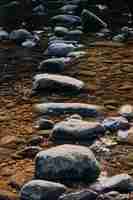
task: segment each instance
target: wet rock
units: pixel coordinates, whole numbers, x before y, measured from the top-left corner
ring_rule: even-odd
[[[90,190],[91,189],[99,193],[114,191],[117,191],[123,193],[128,193],[132,191],[133,191],[133,181],[132,177],[127,174],[119,174],[108,178],[106,177],[105,179],[101,179],[98,183],[94,183],[94,184],[90,186]]]
[[[81,14],[81,19],[84,33],[85,32],[96,32],[103,28],[107,28],[107,24],[98,17],[93,13],[88,10],[84,9]]]
[[[19,30],[15,30],[11,32],[9,36],[10,40],[12,40],[18,43],[21,43],[27,40],[29,40],[33,39],[33,35],[28,31],[25,29],[17,29]]]
[[[58,37],[64,37],[69,31],[69,29],[65,27],[61,26],[58,26],[54,28],[54,34]]]
[[[77,5],[67,4],[69,5],[65,5],[59,9],[60,13],[65,14],[76,14],[76,11],[78,7]]]
[[[68,57],[81,58],[85,56],[86,54],[86,52],[84,51],[75,51],[68,53],[67,57],[68,55]]]
[[[95,105],[79,103],[40,103],[35,105],[35,111],[39,114],[53,115],[70,114],[78,114],[82,116],[95,117],[99,115],[103,110],[103,108],[99,106]]]
[[[22,157],[25,158],[34,158],[38,152],[42,151],[42,148],[38,146],[29,146],[25,148],[24,149],[19,151],[18,153],[17,151],[17,155]]]
[[[77,141],[86,140],[86,141],[88,140],[90,141],[98,137],[99,136],[103,135],[105,132],[105,130],[103,126],[98,122],[90,122],[77,119],[68,119],[70,120],[60,122],[56,124],[55,125],[53,129],[53,134],[52,132],[51,139],[54,140],[69,140],[74,141],[79,140]]]
[[[39,180],[33,180],[25,184],[22,188],[20,192],[20,199],[23,200],[42,200],[40,199],[53,200],[51,199],[57,200],[60,195],[65,192],[66,188],[64,185],[57,183],[47,181]]]
[[[51,20],[52,24],[57,25],[62,25],[69,28],[69,27],[74,26],[79,26],[81,23],[80,17],[73,15],[63,14],[65,15],[61,14],[63,15],[57,15],[51,18]]]
[[[63,72],[66,65],[67,65],[71,62],[71,58],[65,57],[67,58],[52,58],[45,60],[41,62],[38,68],[41,72],[45,72],[43,71],[50,73],[58,73]]]
[[[100,171],[99,165],[94,155],[89,148],[83,146],[73,145],[59,145],[61,146],[54,147],[45,151],[40,152],[36,157],[36,163],[35,174],[36,178],[49,180],[62,181],[79,181],[92,182],[96,180],[99,175]]]
[[[77,192],[71,193],[66,194],[61,196],[59,199],[60,200],[96,200],[97,196],[97,193],[91,190],[89,190],[85,189],[87,190],[82,190]]]
[[[132,119],[133,117],[133,106],[131,105],[127,105],[129,104],[122,106],[119,111],[119,114],[128,119]]]
[[[68,53],[73,51],[77,49],[77,47],[72,44],[68,44],[63,42],[59,42],[57,43],[58,42],[54,43],[56,42],[53,43],[48,46],[48,48],[44,53],[45,55],[59,57],[65,57]]]
[[[81,37],[83,33],[81,30],[73,30],[69,31],[66,35],[65,37],[64,35],[64,39],[67,40],[73,40],[80,41],[81,39]]]
[[[51,120],[46,119],[42,118],[38,119],[38,121],[36,122],[36,126],[35,127],[41,130],[42,129],[52,129],[54,125],[54,122]]]
[[[7,31],[1,30],[0,31],[0,41],[8,40],[9,39],[9,35]]]
[[[79,91],[84,88],[84,83],[81,81],[77,79],[67,76],[62,75],[46,74],[39,74],[35,76],[34,77],[33,87],[35,91],[41,89],[48,90],[46,89],[53,90],[57,90],[55,91],[63,90],[64,92],[68,90],[73,91]]]
[[[27,40],[25,41],[21,44],[22,46],[23,47],[28,48],[32,48],[36,46],[38,44],[32,40]]]
[[[124,129],[122,130],[127,129],[131,126],[130,125],[129,122],[123,117],[108,117],[110,118],[106,118],[102,123],[102,124],[105,128],[107,130],[112,131],[110,132],[117,131],[119,129]]]

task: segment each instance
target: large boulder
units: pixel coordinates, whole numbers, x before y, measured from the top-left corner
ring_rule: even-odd
[[[105,131],[104,127],[98,122],[91,122],[85,121],[78,119],[71,119],[71,118],[66,121],[63,121],[56,124],[55,125],[53,129],[52,135],[51,136],[52,140],[69,140],[74,141],[79,140],[77,141],[86,140],[84,141],[89,140],[89,141],[94,139],[103,134]]]
[[[64,182],[67,181],[76,181],[91,182],[95,181],[98,177],[100,173],[100,168],[98,163],[94,155],[90,149],[86,147],[82,146],[74,145],[59,145],[61,146],[54,147],[45,151],[43,151],[37,154],[36,158],[35,171],[35,177],[39,179],[51,180]]]
[[[95,117],[99,115],[100,115],[103,110],[102,107],[95,105],[80,103],[39,103],[41,104],[36,104],[34,107],[35,111],[40,115],[44,115],[42,114],[49,115],[54,115],[71,114],[78,114],[82,116],[91,117]]]
[[[84,83],[81,81],[77,79],[67,76],[62,75],[48,74],[37,74],[39,75],[35,75],[33,85],[33,89],[36,90],[42,89],[47,90],[47,89],[56,91],[59,90],[57,91],[63,90],[64,92],[67,91],[79,91],[84,87]]]
[[[46,181],[40,180],[34,180],[30,181],[23,186],[20,192],[20,199],[23,200],[53,200],[51,199],[57,200],[60,195],[65,192],[66,188],[64,185],[58,183]]]

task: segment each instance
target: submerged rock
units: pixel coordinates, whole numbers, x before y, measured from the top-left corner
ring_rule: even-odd
[[[95,117],[99,115],[103,110],[103,108],[99,106],[95,105],[79,103],[39,103],[41,104],[36,104],[34,108],[35,108],[35,111],[39,114],[53,115],[70,114],[78,114],[82,116]]]
[[[98,122],[90,122],[77,119],[68,119],[67,121],[63,121],[56,124],[55,125],[53,129],[53,134],[52,132],[51,139],[54,140],[69,140],[74,141],[79,140],[77,141],[86,140],[86,143],[88,139],[90,141],[105,133],[105,130],[103,126]]]
[[[61,182],[68,181],[80,181],[91,182],[95,181],[98,177],[100,172],[100,168],[98,163],[94,155],[90,149],[86,147],[82,146],[74,145],[59,145],[61,146],[54,147],[49,149],[45,151],[40,152],[36,157],[35,174],[36,178],[48,180],[63,181]]]
[[[81,81],[77,79],[67,76],[62,75],[46,74],[39,74],[35,76],[34,77],[33,88],[35,91],[41,89],[46,89],[60,91],[58,90],[63,90],[64,92],[68,90],[73,91],[79,91],[84,87],[84,83]]]
[[[23,200],[40,200],[44,199],[49,200],[53,200],[51,199],[57,200],[60,195],[65,192],[66,188],[64,185],[58,183],[46,181],[40,180],[33,180],[31,181],[30,181],[23,186],[20,192],[20,199]]]

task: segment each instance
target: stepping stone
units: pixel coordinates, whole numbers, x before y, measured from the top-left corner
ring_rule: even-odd
[[[103,108],[99,106],[95,105],[80,103],[39,103],[41,104],[36,104],[34,108],[37,113],[41,115],[45,114],[46,115],[55,115],[70,114],[78,114],[82,116],[91,117],[96,117],[100,115],[103,111]]]
[[[52,140],[62,140],[79,141],[86,140],[90,141],[105,133],[105,130],[103,126],[98,122],[90,122],[77,119],[71,119],[71,118],[66,121],[58,122],[60,123],[55,124],[51,137]]]
[[[32,180],[27,183],[21,188],[20,195],[20,199],[23,200],[42,200],[40,199],[53,200],[51,199],[57,200],[60,195],[66,191],[66,187],[63,185],[62,184],[48,181],[38,180]]]
[[[60,182],[69,181],[76,181],[91,182],[95,181],[98,177],[100,172],[100,168],[98,163],[94,155],[91,150],[87,147],[75,145],[61,145],[59,146],[50,148],[50,149],[41,152],[37,154],[35,162],[36,162],[35,167],[35,177],[38,179],[50,180],[55,181],[62,181]]]
[[[84,88],[84,83],[81,81],[77,79],[67,76],[60,75],[48,74],[39,74],[34,76],[33,88],[35,91],[40,89],[49,90],[47,89],[52,90],[57,90],[55,91],[60,90],[58,91],[63,90],[63,92],[68,91],[79,91]]]

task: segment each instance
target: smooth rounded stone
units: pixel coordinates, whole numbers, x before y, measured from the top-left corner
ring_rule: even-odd
[[[133,127],[129,128],[131,129],[125,130],[119,130],[117,133],[117,137],[118,141],[123,143],[124,142],[128,144],[133,145]]]
[[[81,19],[84,33],[85,32],[96,32],[103,28],[107,28],[107,24],[103,21],[97,16],[93,13],[88,10],[84,9],[81,14]]]
[[[22,45],[22,47],[28,48],[32,48],[36,46],[37,45],[36,42],[35,42],[32,40],[28,40],[24,41],[21,45]]]
[[[81,30],[73,30],[69,31],[66,35],[65,37],[64,35],[64,39],[67,40],[73,40],[80,41],[81,39],[81,37],[83,33]]]
[[[105,130],[103,126],[98,122],[90,122],[77,119],[68,119],[70,120],[60,122],[54,125],[53,131],[51,137],[52,140],[69,140],[73,141],[78,140],[78,141],[85,140],[92,140],[98,137],[99,136],[103,135],[105,132]]]
[[[46,118],[41,118],[37,120],[35,127],[39,129],[40,130],[45,129],[49,130],[47,129],[52,129],[54,125],[54,122],[52,120],[44,119]]]
[[[109,29],[107,28],[103,28],[105,29],[101,29],[99,33],[98,31],[96,34],[96,38],[100,39],[104,38],[105,39],[110,39],[111,37],[111,33]]]
[[[118,34],[113,37],[112,36],[112,41],[117,42],[126,42],[128,38],[124,33],[119,33],[121,34]]]
[[[81,58],[87,55],[88,54],[84,51],[74,51],[69,53],[68,54],[67,56],[69,57],[80,58]]]
[[[128,104],[126,105],[124,105],[120,108],[119,113],[119,114],[128,119],[132,119],[133,117],[133,106]]]
[[[38,68],[41,72],[55,73],[59,73],[64,71],[66,65],[70,64],[72,59],[68,57],[63,57],[61,58],[50,58],[45,60],[41,62]]]
[[[83,190],[72,193],[65,194],[60,197],[59,196],[59,200],[96,200],[97,196],[98,196],[96,192],[92,191],[93,190],[85,189],[87,190]]]
[[[61,26],[58,26],[54,28],[54,34],[58,37],[64,37],[69,31],[69,29],[65,27]]]
[[[132,177],[127,174],[119,174],[111,177],[107,177],[103,179],[102,179],[98,182],[91,185],[90,188],[91,189],[94,191],[98,192],[99,193],[103,193],[113,191],[117,191],[123,193],[128,193],[133,191],[133,181]]]
[[[90,149],[86,147],[77,145],[69,145],[65,144],[67,145],[62,145],[55,147],[53,147],[47,150],[41,152],[37,154],[35,162],[35,177],[41,179],[52,180],[65,182],[66,181],[76,181],[91,182],[95,181],[98,177],[100,173],[100,167],[94,155]]]
[[[48,181],[40,180],[32,180],[27,183],[21,188],[20,195],[20,199],[23,200],[53,200],[51,199],[57,200],[59,196],[65,192],[66,191],[66,187],[63,185],[62,184]]]
[[[81,81],[77,79],[67,76],[62,75],[48,74],[39,74],[34,76],[33,88],[35,91],[41,89],[58,90],[63,90],[64,92],[68,90],[75,91],[79,91],[84,88],[84,83]]]
[[[70,44],[77,45],[78,42],[75,40],[70,41],[72,40],[68,41],[70,40],[65,40],[62,38],[58,38],[55,36],[51,36],[53,37],[49,37],[49,39],[48,46],[54,43],[54,44],[57,43],[61,43]]]
[[[75,119],[82,120],[82,117],[81,116],[77,114],[74,114],[70,116],[69,115],[68,119]]]
[[[99,106],[95,105],[80,103],[40,103],[35,105],[34,108],[37,113],[41,115],[45,114],[46,115],[54,115],[71,114],[78,114],[82,116],[91,117],[96,117],[100,115],[103,111],[103,108]]]
[[[29,40],[33,39],[33,35],[28,31],[25,29],[17,29],[19,30],[15,30],[11,32],[9,36],[10,40],[12,40],[18,43],[21,43],[27,40]]]
[[[77,47],[72,44],[67,44],[63,42],[61,43],[62,42],[56,43],[58,42],[54,43],[53,43],[49,45],[47,49],[44,53],[45,55],[57,57],[65,57],[68,53],[77,49]]]
[[[67,4],[69,5],[65,5],[59,9],[60,13],[65,14],[75,14],[78,7],[77,5]]]
[[[128,121],[128,120],[123,117],[109,117],[105,119],[102,123],[102,124],[105,128],[107,130],[112,131],[110,132],[117,131],[119,129],[123,129],[124,130],[129,128],[130,126],[129,122]]]
[[[62,25],[69,28],[69,27],[74,26],[79,26],[81,24],[81,20],[79,16],[65,14],[63,15],[62,13],[61,15],[57,15],[51,18],[52,25],[53,24],[55,25],[53,26],[58,25]]]
[[[0,41],[7,40],[9,40],[9,36],[8,32],[4,30],[0,30]]]

